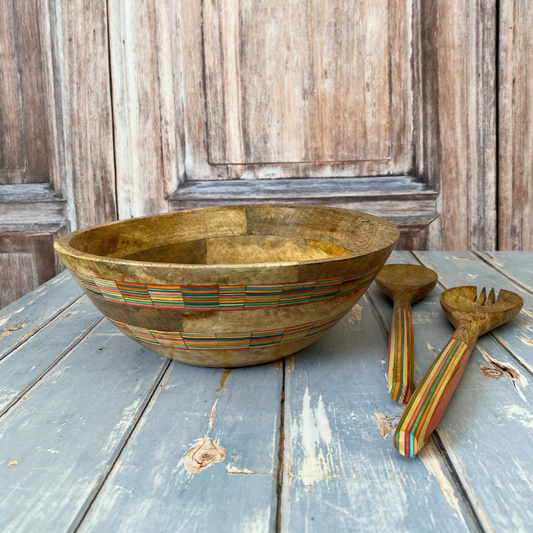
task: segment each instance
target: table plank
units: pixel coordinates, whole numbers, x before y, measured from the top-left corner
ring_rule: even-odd
[[[65,271],[6,307],[0,310],[0,360],[38,331],[60,313],[83,295],[83,291],[69,273]],[[15,327],[21,329],[9,330]]]
[[[401,456],[395,449],[390,435],[384,440],[375,421],[376,412],[399,417],[400,411],[388,394],[384,363],[387,353],[387,342],[378,320],[364,297],[355,309],[320,340],[288,359],[285,390],[284,473],[282,496],[282,531],[366,531],[468,531],[473,525],[468,511],[432,441],[419,456],[412,459]]]
[[[72,348],[103,318],[101,314],[85,295],[77,301],[48,324],[39,332],[0,361],[0,414],[4,413],[9,406],[20,397]]]
[[[533,510],[529,504],[533,483],[526,473],[533,472],[533,409],[533,390],[526,386],[530,376],[490,334],[480,338],[456,391],[437,429],[455,471],[481,525],[488,531],[530,531],[533,526]],[[414,348],[415,357],[414,380],[417,384],[453,331],[441,309],[439,296],[443,289],[439,285],[426,298],[413,306]],[[487,280],[488,274],[471,279],[478,268],[491,268],[481,261],[473,266],[465,259],[453,259],[458,255],[475,260],[475,254],[452,252],[417,253],[426,265],[436,270],[442,283],[450,286]],[[493,379],[481,373],[480,368],[493,366],[483,357],[484,353],[505,365],[515,368],[522,377],[516,383],[508,376]],[[374,285],[368,293],[387,325],[391,319],[392,304]]]
[[[0,420],[0,530],[4,532],[33,531],[64,531],[72,529],[79,520],[105,477],[169,363],[166,359],[149,351],[117,331],[114,326],[106,321],[94,329],[26,394],[27,398],[16,403]]]
[[[524,300],[524,306],[519,315],[513,320],[493,331],[492,335],[508,349],[524,368],[533,374],[533,294],[508,278],[471,252],[416,252],[415,254],[424,264],[438,270],[441,281],[446,288],[459,285],[477,285],[480,290],[485,285],[488,291],[493,286],[496,290],[503,289],[518,293]],[[526,283],[530,282],[526,278]]]
[[[517,283],[531,292],[533,292],[533,251],[495,251],[491,252],[476,252],[476,255],[481,257],[497,270],[503,273]]]
[[[164,380],[164,388],[160,387],[83,523],[79,531],[149,532],[172,531],[266,532],[274,530],[276,514],[277,454],[280,405],[283,378],[281,363],[234,369],[229,374],[222,369],[194,367],[173,362]],[[194,473],[188,471],[182,458],[186,451],[206,439],[226,449],[226,458]],[[223,388],[221,382],[227,376]]]

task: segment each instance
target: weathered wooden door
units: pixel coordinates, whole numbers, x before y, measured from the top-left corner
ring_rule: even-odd
[[[266,0],[197,0],[181,3],[165,2],[139,4],[139,9],[130,10],[127,2],[110,2],[111,67],[116,130],[118,207],[121,218],[163,210],[244,201],[305,201],[365,209],[398,221],[415,242],[417,233],[436,217],[436,192],[430,186],[407,176],[413,168],[414,154],[412,48],[412,0],[362,0],[355,2],[332,0],[317,2]]]
[[[61,232],[110,220],[201,206],[245,202],[305,202],[343,206],[379,214],[398,224],[402,233],[400,247],[444,249],[494,249],[497,245],[530,248],[531,240],[527,224],[533,210],[528,187],[527,150],[519,141],[528,109],[528,76],[532,54],[526,28],[533,9],[523,0],[425,2],[421,0],[113,0],[90,2],[82,0],[8,0],[0,6],[0,269],[2,286],[13,281],[7,272],[18,268],[23,274],[3,293],[9,301],[57,270],[49,241]],[[496,194],[498,159],[500,175],[498,190],[502,206],[497,217]],[[501,128],[497,137],[497,111]]]

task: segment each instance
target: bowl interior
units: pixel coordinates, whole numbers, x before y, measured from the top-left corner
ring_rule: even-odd
[[[258,204],[254,205],[218,207],[177,212],[116,222],[90,228],[73,234],[68,243],[72,249],[82,253],[117,259],[147,262],[201,265],[230,265],[262,263],[304,262],[340,257],[353,257],[383,249],[396,241],[398,232],[394,225],[380,218],[354,211],[316,206],[305,206]]]

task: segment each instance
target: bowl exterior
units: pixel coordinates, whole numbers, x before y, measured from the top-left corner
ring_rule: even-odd
[[[132,261],[120,261],[79,252],[68,246],[69,235],[62,238],[55,245],[59,256],[94,304],[119,330],[154,352],[185,363],[202,366],[233,367],[259,364],[277,360],[301,350],[319,338],[339,321],[363,295],[389,256],[395,243],[393,234],[384,248],[356,257],[352,255],[311,261],[270,264],[226,265],[180,265]]]
[[[122,271],[120,276],[100,263],[98,272],[86,273],[93,265],[74,265],[71,257],[59,254],[72,274],[97,308],[121,331],[152,351],[178,361],[200,366],[231,367],[253,365],[274,361],[299,351],[319,338],[342,318],[360,298],[372,282],[391,252],[391,248],[359,258],[351,259],[339,276],[339,264],[332,263],[332,271],[323,268],[316,279],[278,283],[261,283],[261,276],[258,272],[258,282],[241,285],[214,284],[206,285],[187,285],[159,283],[140,283],[133,270],[127,275]]]

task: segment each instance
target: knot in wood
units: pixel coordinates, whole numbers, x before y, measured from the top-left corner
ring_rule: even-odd
[[[183,455],[183,459],[188,470],[193,473],[197,472],[215,462],[223,461],[226,455],[226,451],[225,449],[214,444],[213,440],[208,441],[204,440],[202,443],[191,448]]]

